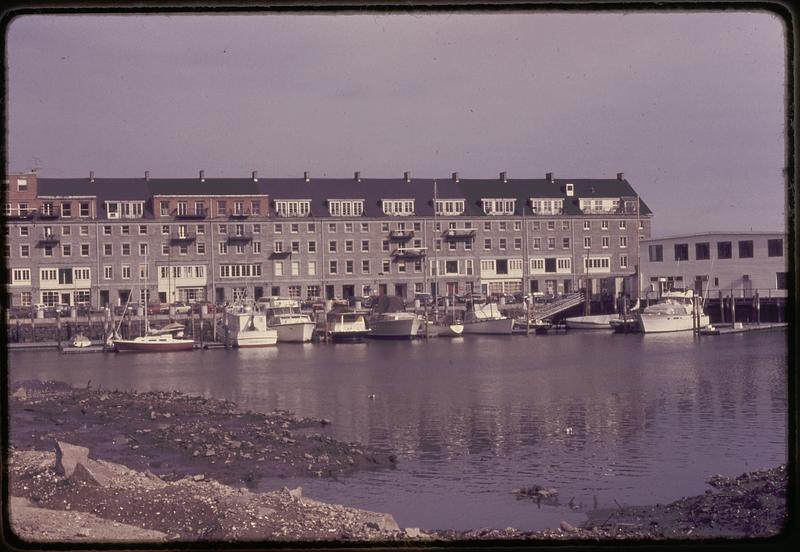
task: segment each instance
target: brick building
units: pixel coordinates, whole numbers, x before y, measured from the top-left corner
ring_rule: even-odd
[[[549,172],[544,179],[510,179],[502,172],[497,179],[463,179],[456,173],[445,179],[417,179],[406,173],[400,179],[330,178],[259,179],[255,171],[250,178],[206,178],[202,170],[197,178],[174,179],[140,178],[39,178],[33,172],[6,175],[5,232],[5,260],[9,271],[7,291],[12,305],[67,303],[122,304],[132,292],[133,300],[155,302],[207,300],[219,302],[270,295],[304,298],[332,298],[393,293],[411,300],[416,292],[440,294],[538,292],[558,294],[585,288],[590,281],[592,294],[630,292],[638,260],[638,242],[650,237],[652,213],[621,173],[611,179],[557,179]]]

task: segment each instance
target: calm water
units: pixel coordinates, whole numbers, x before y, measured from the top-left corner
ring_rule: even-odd
[[[587,507],[598,505],[662,503],[706,490],[705,481],[713,473],[734,474],[772,466],[786,461],[787,371],[786,332],[694,338],[690,335],[626,335],[575,331],[565,334],[524,337],[487,336],[412,342],[366,342],[362,344],[283,345],[273,349],[139,355],[60,355],[54,352],[16,352],[9,356],[10,379],[51,379],[123,389],[180,391],[236,401],[245,410],[289,409],[302,416],[331,418],[329,433],[341,439],[358,441],[399,454],[398,470],[354,475],[342,481],[305,479],[263,481],[262,488],[302,485],[307,496],[392,513],[401,526],[462,529],[482,527],[533,529],[556,526],[562,520],[580,523],[585,517],[565,506],[571,498]],[[515,499],[510,490],[535,484],[558,488],[562,505],[537,507],[535,503]]]

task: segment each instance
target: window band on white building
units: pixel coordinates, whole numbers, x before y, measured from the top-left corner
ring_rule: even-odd
[[[465,199],[446,199],[444,200],[437,200],[435,203],[436,214],[442,216],[454,216],[463,215],[465,211]]]
[[[415,215],[415,201],[412,199],[381,199],[383,213],[387,215],[402,216]]]
[[[534,214],[545,214],[549,215],[560,214],[563,212],[563,199],[543,199],[531,198],[530,203]]]
[[[513,215],[515,212],[515,205],[516,201],[515,199],[501,198],[482,198],[482,204],[484,213],[488,215]]]

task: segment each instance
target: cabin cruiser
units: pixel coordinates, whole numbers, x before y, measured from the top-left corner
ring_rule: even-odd
[[[75,348],[83,348],[90,347],[92,344],[90,339],[85,335],[81,333],[75,335],[71,342],[71,346]]]
[[[690,331],[694,329],[694,318],[696,314],[693,308],[695,302],[699,311],[699,329],[708,326],[710,322],[710,317],[703,312],[701,297],[695,299],[693,289],[685,291],[671,291],[663,293],[659,302],[644,309],[638,316],[640,328],[643,333],[657,333],[683,331]]]
[[[483,304],[473,304],[472,309],[465,312],[463,334],[490,334],[511,335],[513,330],[514,323],[514,319],[507,317],[501,313],[496,303],[487,303]]]
[[[226,311],[227,338],[233,346],[241,348],[275,346],[278,340],[278,331],[268,328],[266,314],[260,312],[251,305],[237,304],[229,307]]]
[[[365,316],[366,312],[349,310],[350,309],[334,309],[327,314],[328,336],[335,341],[359,341],[364,337],[370,333]]]
[[[316,325],[310,316],[301,312],[299,302],[293,299],[273,297],[259,299],[258,308],[267,316],[267,327],[277,332],[278,342],[311,342]]]
[[[402,298],[395,296],[380,296],[369,322],[370,331],[369,336],[373,338],[386,338],[409,339],[417,337],[422,322],[418,314],[406,312]]]

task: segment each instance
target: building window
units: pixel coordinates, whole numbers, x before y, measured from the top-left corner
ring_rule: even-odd
[[[290,266],[290,272],[292,276],[299,276],[300,274],[300,261],[291,261]]]
[[[626,255],[620,255],[619,260],[619,265],[620,269],[624,269],[627,268],[628,264],[628,256]]]
[[[147,225],[139,225],[138,227],[138,231],[139,235],[147,235],[148,233],[148,229]]]
[[[329,200],[328,202],[329,212],[331,216],[361,216],[363,213],[364,200]]]
[[[783,239],[768,239],[768,257],[783,257]]]
[[[283,251],[283,242],[281,241],[275,241],[273,244],[273,252],[276,253],[282,253]]]
[[[706,260],[710,259],[710,246],[709,242],[699,242],[695,244],[695,256],[696,260]]]
[[[316,253],[316,241],[311,240],[311,241],[308,242],[308,252],[311,253]]]
[[[20,237],[28,237],[30,232],[29,227],[25,226],[20,226],[19,229],[19,233]]]
[[[159,210],[160,216],[168,216],[169,214],[169,208],[170,206],[169,201],[160,201],[159,204]]]
[[[89,244],[81,244],[81,250],[80,255],[83,257],[88,257],[90,254],[90,248]]]
[[[313,276],[317,275],[316,274],[316,261],[309,261],[307,265],[307,269],[308,275]]]
[[[533,238],[532,245],[532,246],[534,250],[538,250],[541,249],[541,238],[536,237],[538,238]]]
[[[131,269],[130,265],[122,265],[121,268],[121,275],[122,279],[131,279]]]
[[[273,266],[273,268],[274,276],[278,277],[283,275],[283,262],[280,261],[276,261]]]
[[[551,250],[555,249],[556,245],[556,241],[555,237],[548,237],[547,240],[547,247],[550,251]]]
[[[103,255],[106,256],[112,256],[113,254],[113,245],[109,243],[105,243],[104,245],[103,243]]]
[[[484,241],[484,250],[488,250],[487,251],[492,249],[492,242],[491,238],[485,238]]]
[[[499,249],[504,251],[505,249],[506,251],[507,240],[504,238],[500,238],[499,241]]]
[[[534,214],[547,214],[551,215],[558,214],[563,210],[563,199],[535,199],[531,198],[530,203]]]
[[[290,249],[292,253],[300,253],[300,241],[296,240],[290,242]]]
[[[260,234],[261,232],[261,224],[259,223],[257,224],[253,224],[252,226],[252,230],[253,234]]]
[[[387,215],[404,216],[413,215],[415,211],[414,206],[414,199],[399,199],[397,200],[381,199],[383,213]]]
[[[352,274],[354,270],[354,261],[352,260],[346,260],[345,263],[345,273],[348,274]]]
[[[170,255],[170,249],[168,244],[162,244],[161,248],[162,256],[166,256]]]
[[[717,259],[732,259],[732,245],[730,241],[725,241],[723,242],[717,242]]]
[[[601,230],[608,230],[609,226],[609,221],[607,220],[601,220]]]
[[[688,250],[688,244],[674,244],[674,261],[688,261],[689,257]]]
[[[221,200],[217,201],[217,215],[219,216],[223,216],[227,214],[227,204],[225,200]]]
[[[23,192],[28,191],[28,184],[27,179],[23,178],[18,178],[17,181],[17,191]]]
[[[290,233],[291,233],[295,234],[299,232],[299,224],[297,223],[294,223],[290,224]]]
[[[352,240],[345,240],[345,252],[348,253],[352,253],[354,248],[354,241]]]
[[[361,272],[366,274],[370,273],[370,261],[368,260],[362,260],[362,263]]]
[[[370,241],[368,240],[361,240],[361,252],[367,253],[370,249],[369,244],[370,246]]]
[[[583,243],[583,247],[586,249],[587,249],[591,248],[592,240],[590,236],[586,236],[588,237],[584,237]]]
[[[555,230],[555,221],[551,220],[547,221],[547,229],[548,231],[552,231]]]
[[[627,227],[626,220],[620,220],[619,223],[619,229],[621,230],[625,230]]]
[[[71,245],[69,244],[62,244],[62,256],[67,257],[71,256]]]
[[[570,228],[570,222],[568,221],[562,221],[562,230],[569,230]]]
[[[71,217],[71,203],[66,202],[61,204],[61,216],[67,218]]]
[[[570,247],[570,239],[569,237],[566,237],[562,238],[562,248],[565,249],[569,249]]]
[[[316,231],[316,224],[314,223],[308,223],[307,226],[307,232],[310,233],[315,233]]]
[[[620,236],[619,239],[619,247],[622,248],[627,248],[627,236]]]
[[[329,261],[329,274],[333,275],[337,274],[338,268],[338,264],[336,260],[333,260]]]
[[[85,225],[81,225],[80,227],[79,225],[79,234],[82,236],[88,236],[89,232],[89,227]]]
[[[103,231],[102,232],[104,236],[108,236],[112,235],[112,227],[108,225],[104,225],[103,227]]]
[[[206,251],[205,244],[204,242],[197,242],[196,245],[196,253],[199,255],[204,255]]]
[[[219,254],[223,255],[227,254],[228,250],[226,242],[219,242],[218,246],[219,252]]]
[[[121,255],[126,256],[130,256],[131,252],[131,244],[129,243],[125,243],[121,244]]]
[[[255,254],[260,254],[261,252],[261,242],[259,241],[253,241],[252,244],[252,252]]]
[[[277,200],[275,203],[275,210],[277,215],[283,217],[302,217],[309,216],[310,212],[310,200],[295,200],[291,201],[281,200]]]
[[[788,272],[776,272],[776,288],[779,289],[784,289],[782,290],[788,289]]]
[[[390,245],[388,240],[382,240],[382,251],[384,252],[388,252],[390,249]]]
[[[743,240],[738,242],[739,258],[753,258],[753,240]]]
[[[328,251],[331,253],[335,253],[337,250],[337,241],[335,240],[329,240],[329,246]]]
[[[44,258],[45,257],[52,257],[53,255],[53,248],[50,246],[45,246],[43,249]]]
[[[584,231],[585,230],[590,230],[591,228],[591,221],[587,220],[585,220],[583,224]]]
[[[463,215],[465,210],[465,200],[461,199],[459,200],[438,200],[435,202],[437,215],[446,216],[454,216]]]
[[[484,213],[488,215],[513,215],[515,211],[515,205],[516,201],[515,199],[491,198],[482,198],[482,204]]]

